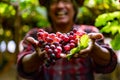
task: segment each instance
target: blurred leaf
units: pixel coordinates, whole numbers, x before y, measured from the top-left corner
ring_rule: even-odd
[[[120,31],[120,23],[119,25],[118,21],[115,20],[111,22],[108,22],[106,26],[105,26],[99,31],[107,33],[112,33],[112,35],[113,35],[118,32]]]
[[[6,6],[7,8],[7,4],[1,3],[0,4],[0,12],[2,15],[5,11]]]
[[[110,21],[111,22],[115,20],[116,19],[120,20],[120,11],[116,11],[116,12],[109,13],[105,13],[100,15],[96,18],[95,25],[95,26],[99,27],[104,26]]]
[[[113,40],[112,39],[111,44],[114,50],[120,50],[120,34],[117,34]]]
[[[13,6],[10,5],[10,6],[6,4],[2,3],[0,3],[0,13],[1,15],[6,17],[10,17],[14,15],[15,15],[16,12],[15,11],[13,7]],[[8,13],[9,13],[9,14],[8,15]]]
[[[79,43],[81,44],[77,46],[80,46],[80,49],[84,49],[88,47],[88,44],[90,40],[88,35],[84,34],[86,35],[83,35],[80,39]]]
[[[47,18],[47,13],[45,8],[43,7],[36,7],[36,11],[44,17]]]

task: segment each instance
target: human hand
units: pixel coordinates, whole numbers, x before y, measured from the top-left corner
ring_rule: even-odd
[[[27,37],[26,40],[28,43],[32,44],[36,51],[37,56],[43,59],[45,59],[47,57],[45,49],[43,52],[38,45],[39,45],[39,42],[32,37]]]
[[[96,44],[96,40],[98,39],[102,39],[103,37],[104,36],[100,33],[89,33],[88,35],[90,39],[90,41],[87,48],[82,50],[77,54],[76,53],[75,57],[87,57],[91,52],[94,48],[94,47],[98,46]]]

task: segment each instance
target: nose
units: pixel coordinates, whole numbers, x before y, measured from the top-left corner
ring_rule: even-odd
[[[58,8],[63,8],[65,6],[64,2],[60,1],[59,1],[57,5]]]

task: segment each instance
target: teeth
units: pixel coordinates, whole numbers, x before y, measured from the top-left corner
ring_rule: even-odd
[[[58,15],[65,15],[67,13],[63,11],[61,11],[56,14]]]
[[[60,15],[64,15],[66,13],[64,12],[59,12],[56,14]]]

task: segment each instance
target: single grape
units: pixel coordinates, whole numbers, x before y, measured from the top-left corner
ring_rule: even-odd
[[[56,36],[60,38],[63,34],[60,32],[56,32]]]
[[[50,50],[50,46],[49,45],[45,45],[45,49],[47,52],[49,48]]]
[[[44,38],[48,36],[49,35],[48,32],[44,32]]]
[[[53,50],[52,49],[48,49],[47,53],[49,54],[53,53]]]
[[[49,37],[53,39],[56,37],[56,34],[52,33],[50,35],[49,33]]]
[[[73,32],[76,33],[77,32],[77,28],[73,28]]]
[[[53,42],[53,39],[49,37],[47,37],[45,38],[46,42],[50,42],[49,43]]]
[[[56,48],[60,54],[62,51],[62,47],[61,46],[57,46]]]
[[[69,37],[68,36],[64,36],[63,39],[63,41],[68,42],[69,41]]]
[[[70,35],[73,35],[75,33],[72,31],[70,31]]]
[[[38,29],[38,32],[44,32],[44,30],[42,29]]]
[[[56,46],[52,44],[53,45],[50,45],[51,50],[52,49],[55,49]]]
[[[44,35],[44,33],[42,32],[38,32],[37,35],[39,39],[43,39]]]
[[[68,44],[64,46],[64,50],[69,51],[70,49],[70,44],[69,46]]]
[[[54,42],[60,42],[62,39],[58,37],[55,37],[54,40]]]
[[[75,39],[73,35],[69,35],[69,38],[70,40],[74,40]]]
[[[75,43],[75,40],[70,40],[70,43]]]
[[[53,45],[58,46],[61,44],[58,42],[53,42]]]
[[[75,43],[71,43],[69,44],[71,49],[75,47]]]
[[[54,51],[52,51],[56,54],[59,53],[58,50],[59,49],[54,49]]]

